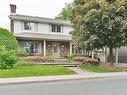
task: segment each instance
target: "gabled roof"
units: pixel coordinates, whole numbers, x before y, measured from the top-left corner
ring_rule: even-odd
[[[22,15],[18,14],[12,14],[8,16],[10,17],[9,18],[14,20],[25,21],[29,21],[36,22],[45,23],[54,24],[58,24],[62,25],[71,26],[71,22],[66,20],[54,19],[41,17],[35,16]]]

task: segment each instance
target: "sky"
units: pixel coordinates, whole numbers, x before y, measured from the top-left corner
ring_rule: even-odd
[[[7,28],[8,30],[10,25],[9,23],[9,19],[8,17],[10,13],[10,4],[15,4],[17,7],[17,14],[27,15],[34,16],[38,16],[42,17],[53,18],[61,12],[62,8],[66,7],[65,6],[65,3],[69,3],[73,1],[74,0],[0,0],[0,27]]]

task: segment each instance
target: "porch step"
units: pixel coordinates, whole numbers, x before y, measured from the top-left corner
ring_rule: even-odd
[[[77,65],[60,65],[58,66],[69,67],[77,67]]]
[[[68,59],[54,59],[54,62],[68,62]]]
[[[80,64],[74,63],[37,63],[34,65],[54,65],[66,67],[76,67]]]

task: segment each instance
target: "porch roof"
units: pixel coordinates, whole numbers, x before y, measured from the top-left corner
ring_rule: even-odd
[[[18,39],[32,40],[48,40],[61,41],[71,41],[72,39],[72,37],[67,35],[57,35],[49,34],[35,33],[21,32],[23,33],[18,33],[13,35]]]

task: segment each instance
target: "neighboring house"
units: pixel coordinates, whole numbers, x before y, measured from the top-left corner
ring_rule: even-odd
[[[10,20],[10,24],[11,30],[14,34],[18,41],[18,47],[21,48],[25,48],[29,54],[34,55],[40,55],[45,56],[52,55],[57,58],[62,57],[66,57],[69,52],[71,54],[73,51],[71,41],[72,39],[70,34],[68,33],[73,30],[71,26],[70,21],[63,20],[59,20],[47,18],[33,16],[29,16],[16,14],[16,5],[12,5],[12,4],[10,5],[11,9],[11,13],[9,16]]]

